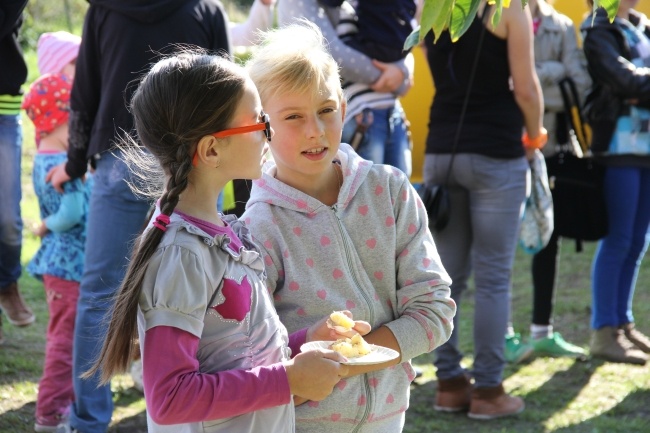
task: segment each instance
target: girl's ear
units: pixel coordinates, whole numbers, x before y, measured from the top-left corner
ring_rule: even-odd
[[[345,97],[341,97],[341,108],[342,118],[342,122],[345,123],[345,116],[347,109],[347,101]]]
[[[217,168],[220,163],[218,151],[219,141],[218,139],[210,135],[206,135],[200,139],[197,145],[195,159],[197,162],[197,166],[199,161],[204,165],[211,168]]]

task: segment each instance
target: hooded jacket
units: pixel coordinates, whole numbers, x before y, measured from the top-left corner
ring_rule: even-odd
[[[249,227],[263,253],[267,274],[267,287],[274,297],[275,305],[281,320],[291,332],[307,327],[335,310],[349,309],[356,320],[367,320],[374,329],[384,325],[390,329],[399,343],[403,362],[397,366],[343,379],[325,401],[306,403],[296,408],[296,432],[340,432],[357,431],[365,424],[371,432],[399,432],[408,405],[409,387],[414,375],[409,359],[434,349],[447,341],[452,331],[455,304],[450,297],[450,279],[441,262],[429,230],[426,212],[417,194],[404,173],[391,166],[374,164],[359,157],[349,145],[342,144],[337,156],[342,168],[343,180],[337,203],[331,207],[275,179],[275,166],[272,161],[266,164],[262,178],[254,182],[247,208],[242,218]]]
[[[636,105],[650,110],[650,68],[635,68],[631,62],[632,52],[620,27],[621,19],[617,17],[610,23],[605,10],[600,7],[595,17],[591,14],[586,17],[581,26],[584,41],[583,47],[588,64],[588,69],[593,81],[593,87],[586,100],[585,111],[593,131],[592,150],[603,162],[616,165],[633,163],[637,166],[640,162],[645,166],[650,166],[650,157],[634,155],[605,155],[616,128],[618,117],[628,114],[629,104],[625,101],[633,99],[638,101]],[[634,25],[645,24],[644,34],[650,38],[650,23],[646,16],[634,10],[629,10],[629,21]]]
[[[173,51],[175,44],[190,44],[228,55],[230,48],[226,15],[219,0],[91,0],[84,23],[82,42],[80,47],[71,99],[69,152],[65,171],[73,178],[82,177],[86,170],[88,160],[112,148],[117,135],[133,130],[133,119],[127,108],[138,79],[163,55]]]

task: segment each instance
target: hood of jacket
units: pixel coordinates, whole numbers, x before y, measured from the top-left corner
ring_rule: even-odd
[[[318,200],[289,186],[275,178],[276,170],[276,164],[271,160],[264,165],[262,177],[254,182],[250,198],[246,206],[248,208],[257,202],[264,202],[301,213],[314,214],[330,208]],[[373,163],[362,158],[347,144],[342,142],[335,158],[341,165],[343,177],[338,199],[336,206],[345,208],[352,199],[372,168]]]
[[[177,9],[189,1],[187,0],[89,0],[89,4],[119,13],[132,19],[145,23],[154,23],[164,19]]]

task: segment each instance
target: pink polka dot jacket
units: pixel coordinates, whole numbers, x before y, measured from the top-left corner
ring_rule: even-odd
[[[426,212],[416,192],[403,172],[391,166],[374,164],[361,158],[346,144],[342,144],[335,161],[341,164],[344,177],[337,203],[331,207],[275,179],[275,166],[273,162],[265,164],[263,177],[254,182],[246,212],[241,218],[249,227],[262,252],[267,272],[267,285],[281,320],[290,333],[309,326],[334,310],[350,309],[356,320],[367,320],[375,329],[383,325],[390,329],[398,341],[404,362],[399,365],[342,380],[327,399],[296,406],[296,432],[353,432],[366,425],[363,431],[399,432],[408,406],[409,385],[415,376],[409,359],[434,349],[449,339],[456,307],[450,296],[450,278],[443,267],[428,226]]]

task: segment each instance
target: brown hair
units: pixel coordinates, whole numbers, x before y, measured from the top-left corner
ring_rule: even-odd
[[[247,76],[243,68],[223,58],[196,51],[185,51],[157,62],[140,82],[131,100],[131,107],[138,139],[156,160],[166,177],[166,184],[159,202],[161,213],[170,216],[179,201],[179,196],[188,187],[188,178],[192,168],[192,157],[199,139],[216,131],[227,128],[232,120],[243,92]],[[148,263],[163,237],[164,231],[154,228],[147,231],[138,239],[124,279],[118,291],[110,317],[106,339],[95,363],[82,377],[88,378],[101,370],[100,383],[107,383],[113,375],[125,371],[129,366],[136,347],[138,301]],[[147,159],[145,153],[136,146],[122,143],[125,159],[132,167]],[[126,138],[132,145],[134,139]]]

